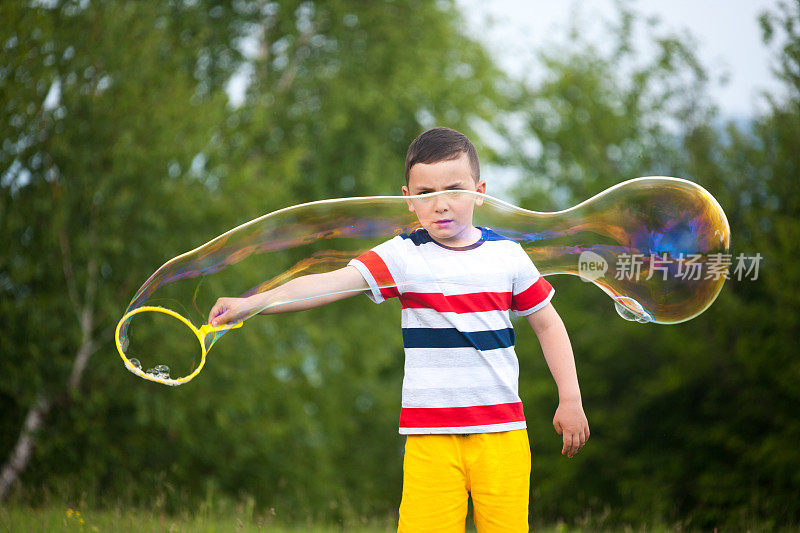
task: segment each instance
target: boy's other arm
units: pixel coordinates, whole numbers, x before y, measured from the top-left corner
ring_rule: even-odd
[[[526,317],[537,336],[547,363],[558,389],[559,403],[553,421],[554,428],[563,438],[562,453],[571,458],[583,447],[590,435],[588,423],[583,408],[574,358],[569,338],[563,322],[554,307],[549,303],[544,307]]]
[[[216,326],[246,318],[256,313],[264,314],[286,313],[316,308],[361,293],[368,289],[368,284],[359,271],[352,265],[331,272],[302,276],[289,281],[273,289],[244,298],[220,297],[209,313],[209,324]]]

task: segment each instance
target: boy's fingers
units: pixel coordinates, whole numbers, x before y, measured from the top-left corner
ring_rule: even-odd
[[[583,447],[584,445],[584,441],[583,441],[581,436],[576,436],[576,439],[574,449],[574,455],[578,453]]]
[[[589,431],[588,424],[584,424],[582,428],[580,422],[574,427],[568,427],[562,426],[557,416],[553,421],[553,425],[557,433],[562,436],[563,444],[561,454],[571,458],[576,455],[585,444],[589,437]]]
[[[579,436],[578,443],[577,441],[576,446],[575,453],[578,453],[585,445],[588,438],[585,432],[581,432]]]
[[[572,458],[578,453],[583,446],[585,441],[582,440],[582,434],[575,433],[570,436],[569,444],[568,457]]]
[[[217,325],[223,324],[227,322],[226,317],[227,313],[228,315],[228,310],[223,310],[213,318],[210,323],[214,326],[219,326]]]
[[[212,307],[209,313],[208,322],[211,324],[216,317],[223,311],[224,305],[219,298],[216,303]]]
[[[572,442],[572,436],[569,432],[564,432],[563,437],[563,442],[562,455],[566,455],[571,458]]]

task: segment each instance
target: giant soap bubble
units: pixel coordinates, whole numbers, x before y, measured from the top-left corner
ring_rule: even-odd
[[[620,316],[629,320],[673,325],[696,317],[712,304],[727,277],[720,269],[729,250],[730,230],[724,211],[709,192],[688,180],[665,177],[645,177],[620,183],[570,209],[550,213],[529,211],[489,196],[469,191],[447,191],[410,199],[425,202],[440,194],[482,196],[483,202],[474,212],[474,223],[520,242],[542,275],[573,274],[593,283],[611,298]],[[127,368],[143,378],[174,386],[192,379],[203,367],[207,352],[228,330],[242,326],[242,322],[215,328],[205,324],[208,310],[218,296],[249,295],[270,289],[298,276],[341,268],[351,259],[395,235],[421,227],[404,196],[384,196],[325,200],[285,208],[257,218],[165,263],[139,288],[116,328],[116,346]],[[179,349],[167,342],[173,334],[148,335],[146,325],[133,327],[133,322],[153,321],[154,312],[170,315],[176,328],[191,330],[194,348],[179,347],[199,354],[179,378],[169,377],[170,369],[158,363],[159,351]],[[156,358],[153,368],[145,372],[137,359],[143,352]]]

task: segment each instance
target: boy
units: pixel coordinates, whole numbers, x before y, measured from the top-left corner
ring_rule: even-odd
[[[530,450],[518,387],[518,365],[508,310],[526,318],[536,333],[559,392],[559,404],[552,423],[563,439],[562,453],[571,458],[585,443],[590,433],[582,405],[573,355],[565,327],[550,301],[554,292],[519,244],[488,229],[472,226],[473,208],[483,202],[478,194],[444,194],[406,201],[419,220],[423,229],[394,237],[333,272],[303,276],[274,289],[248,298],[220,298],[209,313],[210,324],[218,325],[243,318],[269,305],[264,314],[308,310],[364,291],[376,304],[395,296],[401,300],[403,337],[406,356],[399,433],[407,435],[404,459],[404,478],[398,532],[464,531],[468,495],[472,495],[477,531],[527,531],[530,472]],[[486,183],[481,181],[476,149],[463,134],[447,128],[435,128],[422,133],[410,146],[406,157],[404,197],[454,190],[486,193]]]

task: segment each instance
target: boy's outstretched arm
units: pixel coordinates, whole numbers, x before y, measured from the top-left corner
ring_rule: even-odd
[[[360,293],[369,288],[368,284],[358,270],[351,265],[334,271],[298,277],[270,290],[244,298],[227,297],[219,298],[210,311],[208,320],[211,325],[216,326],[246,318],[256,313],[265,314],[285,313],[305,310],[325,305]]]
[[[536,334],[541,345],[545,359],[558,388],[559,402],[553,421],[554,428],[563,438],[562,453],[571,458],[583,447],[590,435],[588,422],[583,410],[575,363],[569,338],[563,322],[554,307],[549,303],[544,307],[526,317]]]

